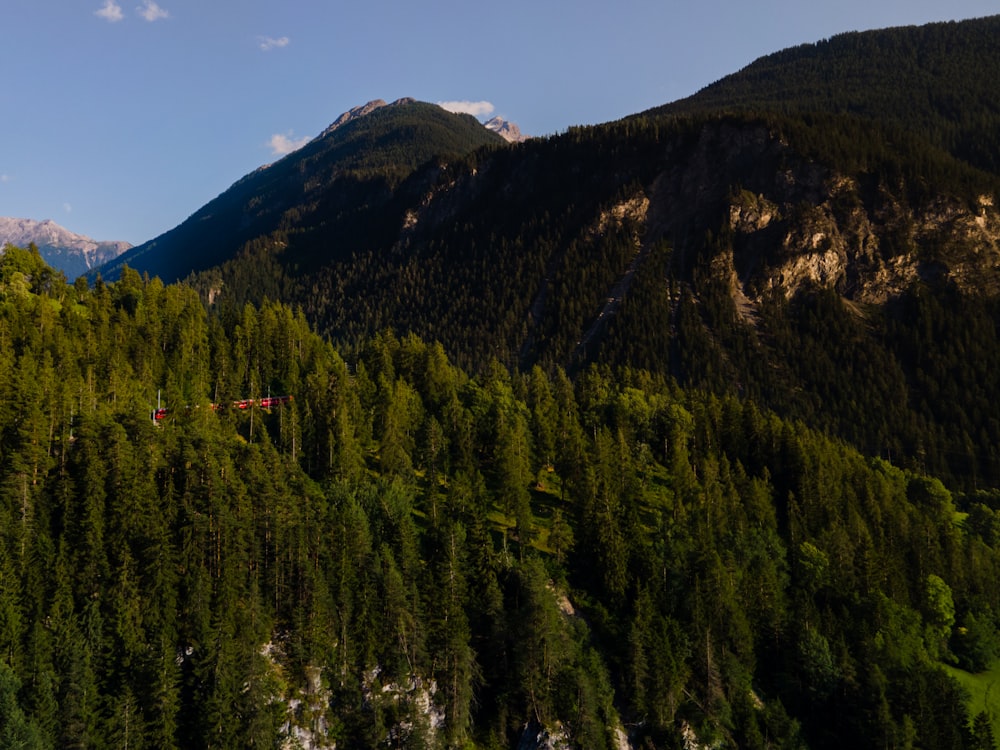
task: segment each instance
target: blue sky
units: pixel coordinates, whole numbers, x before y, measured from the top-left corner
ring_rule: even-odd
[[[99,240],[126,240],[136,245],[172,228],[243,175],[320,132],[343,111],[376,98],[482,102],[481,119],[496,113],[518,123],[525,134],[556,134],[570,126],[608,121],[683,97],[773,51],[849,31],[985,16],[998,12],[995,0],[841,0],[837,2],[693,0],[508,0],[342,1],[309,0],[4,0],[0,16],[4,45],[2,71],[4,111],[0,121],[0,216],[51,220]]]

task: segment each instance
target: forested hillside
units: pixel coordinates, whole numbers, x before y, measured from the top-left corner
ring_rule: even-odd
[[[994,84],[1000,74],[1000,57],[996,54],[1000,15],[971,20],[840,34],[813,44],[805,44],[768,55],[685,99],[652,110],[649,114],[686,114],[722,111],[841,114],[858,116],[878,127],[890,123],[982,169],[1000,174],[1000,102],[996,100]]]
[[[381,329],[440,342],[456,365],[481,377],[495,359],[510,370],[563,368],[573,377],[593,364],[642,369],[718,396],[741,396],[911,470],[933,473],[962,491],[1000,486],[1000,422],[992,405],[1000,364],[1000,177],[997,173],[996,40],[999,17],[849,34],[769,55],[688,99],[614,123],[581,128],[511,146],[498,146],[478,123],[425,103],[404,101],[351,121],[274,165],[249,175],[185,223],[124,259],[141,273],[188,280],[221,317],[273,299],[300,308],[311,325],[345,352],[355,352]]]
[[[379,226],[385,205],[391,203],[394,189],[417,168],[431,162],[459,157],[480,147],[503,145],[503,138],[485,128],[472,116],[449,113],[436,105],[404,99],[377,108],[358,119],[343,118],[300,149],[243,177],[179,226],[135,248],[100,269],[106,278],[116,278],[124,264],[171,282],[215,266],[253,249],[281,250],[290,240],[290,236],[330,223],[348,237],[383,236],[388,228]]]
[[[971,717],[941,662],[978,670],[998,656],[1000,502],[989,491],[953,496],[940,481],[875,458],[741,399],[681,389],[665,376],[635,369],[583,368],[573,382],[557,367],[511,371],[496,363],[471,377],[450,361],[441,345],[385,333],[366,338],[345,358],[311,330],[302,314],[274,302],[209,314],[194,290],[125,272],[116,284],[68,285],[32,252],[8,248],[0,264],[0,631],[0,745],[28,747],[510,747],[542,736],[577,747],[680,747],[687,742],[737,747],[994,747],[989,721]],[[293,398],[270,410],[225,405],[270,394]],[[159,393],[166,416],[152,419]]]
[[[849,118],[808,124],[795,118],[734,116],[670,120],[636,120],[568,133],[418,171],[396,190],[393,201],[370,217],[386,235],[356,235],[336,221],[299,231],[281,250],[264,241],[191,282],[220,311],[271,298],[300,304],[308,320],[339,345],[351,349],[384,327],[438,341],[463,369],[481,374],[493,357],[509,368],[562,367],[573,374],[594,362],[642,368],[718,394],[747,395],[791,417],[848,440],[869,454],[884,456],[972,488],[1000,483],[997,423],[988,405],[1000,359],[996,335],[1000,219],[993,204],[997,180],[898,132],[892,141]]]

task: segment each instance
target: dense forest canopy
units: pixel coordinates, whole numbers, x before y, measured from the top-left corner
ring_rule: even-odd
[[[941,669],[942,662],[980,671],[998,656],[1000,500],[989,492],[956,496],[937,480],[875,458],[737,398],[679,389],[672,380],[642,370],[587,368],[573,382],[559,368],[512,372],[497,364],[473,378],[450,362],[440,344],[384,333],[366,340],[348,362],[311,330],[302,314],[275,302],[210,316],[194,290],[125,271],[114,284],[68,285],[31,251],[8,248],[0,262],[0,529],[0,728],[5,742],[26,747],[327,747],[505,747],[541,735],[581,748],[613,747],[625,735],[638,747],[681,747],[683,737],[740,747],[993,747],[988,719],[971,722],[961,690]],[[269,394],[293,397],[271,410],[208,407]],[[167,417],[151,418],[159,400]]]
[[[893,124],[980,168],[999,174],[1000,103],[995,96],[994,83],[1000,75],[1000,56],[996,55],[1000,15],[977,19],[840,34],[813,44],[800,45],[768,55],[685,99],[651,110],[649,114],[685,114],[721,111],[779,112],[786,114],[816,113],[825,115],[852,114],[877,125]]]

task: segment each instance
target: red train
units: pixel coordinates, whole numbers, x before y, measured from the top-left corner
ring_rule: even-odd
[[[263,409],[268,409],[291,402],[293,397],[290,395],[282,396],[269,396],[257,399],[245,399],[233,401],[229,406],[243,410],[256,406]],[[167,408],[158,408],[153,410],[152,414],[153,420],[158,422],[166,417],[168,412]],[[213,404],[209,406],[214,410],[226,408],[226,404]]]

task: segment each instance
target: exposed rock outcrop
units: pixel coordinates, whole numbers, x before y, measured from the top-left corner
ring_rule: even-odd
[[[516,124],[497,116],[490,119],[484,124],[486,128],[498,134],[508,142],[513,143],[518,143],[527,140],[529,137],[524,135]]]
[[[776,133],[764,127],[721,123],[706,125],[694,149],[676,156],[651,188],[649,227],[678,246],[677,263],[682,273],[690,271],[697,255],[727,251],[730,255],[720,258],[725,273],[734,273],[734,297],[739,307],[758,303],[762,295],[776,291],[789,298],[808,288],[834,287],[845,299],[878,305],[902,293],[917,280],[946,279],[965,293],[1000,293],[1000,215],[991,196],[981,196],[975,206],[942,195],[917,206],[906,201],[906,185],[861,186],[857,176],[841,174],[800,156]],[[702,247],[702,236],[715,232],[715,249]]]
[[[390,104],[381,99],[375,99],[363,105],[356,106],[343,113],[329,126],[320,134],[319,138],[323,138],[344,125],[355,120],[366,116],[383,107],[411,103],[415,101],[413,98],[405,97],[396,100]]]

